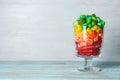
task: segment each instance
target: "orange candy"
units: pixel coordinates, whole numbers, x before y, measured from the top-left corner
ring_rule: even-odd
[[[92,32],[88,34],[88,37],[93,40],[97,35],[97,32],[93,31]]]

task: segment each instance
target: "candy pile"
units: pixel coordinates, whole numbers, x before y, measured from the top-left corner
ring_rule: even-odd
[[[75,38],[76,48],[78,55],[85,56],[95,56],[99,55],[99,53],[102,41],[103,29],[105,24],[105,20],[104,22],[100,17],[98,17],[94,14],[90,15],[80,15],[80,16],[73,24],[74,28],[74,32]]]

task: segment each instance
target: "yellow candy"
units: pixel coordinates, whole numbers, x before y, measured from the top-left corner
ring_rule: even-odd
[[[87,28],[87,33],[91,33],[93,31],[89,28]]]
[[[78,31],[74,32],[74,35],[78,36],[82,34],[82,31]]]
[[[96,31],[97,32],[99,32],[101,29],[99,26]]]
[[[98,27],[96,25],[92,27],[91,30],[96,31]]]
[[[92,29],[94,29],[92,30],[98,32],[102,29],[98,26],[96,25],[95,26],[94,25]]]
[[[77,27],[79,27],[82,31],[82,26],[79,25],[77,21],[76,20],[73,24],[74,28]]]
[[[82,30],[82,26],[78,25],[77,25],[73,28],[76,28],[80,30],[81,31]]]
[[[94,27],[92,27],[91,30],[94,31],[95,31]]]
[[[78,24],[78,22],[76,20],[74,23],[73,21],[73,26],[79,25]]]
[[[74,32],[74,35],[77,35],[81,32]]]
[[[74,33],[78,34],[79,33],[82,31],[82,27],[81,26],[77,24],[77,25],[74,26]]]
[[[98,26],[96,25],[94,26],[93,26],[96,31],[98,28]]]

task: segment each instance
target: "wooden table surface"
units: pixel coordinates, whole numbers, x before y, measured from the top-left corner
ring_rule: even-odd
[[[83,61],[1,61],[0,64],[0,80],[120,80],[120,62],[103,62],[97,61],[99,62],[94,62],[94,66],[100,67],[103,70],[100,72],[81,72],[77,70],[78,67],[83,66]]]

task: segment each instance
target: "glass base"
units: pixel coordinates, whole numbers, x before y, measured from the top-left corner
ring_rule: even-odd
[[[82,67],[78,68],[79,71],[84,72],[100,72],[101,70],[101,69],[93,66],[93,62],[92,59],[95,58],[100,57],[98,56],[84,56],[78,55],[76,56],[84,58],[84,67],[80,68]]]
[[[78,68],[79,71],[84,72],[100,72],[102,70],[100,68],[94,67],[87,67],[83,68]]]

